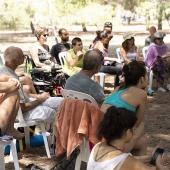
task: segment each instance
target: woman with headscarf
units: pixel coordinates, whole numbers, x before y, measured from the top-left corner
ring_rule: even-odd
[[[170,78],[170,66],[167,60],[170,56],[168,54],[167,56],[168,49],[167,45],[164,43],[163,39],[165,35],[166,34],[164,34],[160,32],[156,32],[154,35],[154,42],[150,44],[150,45],[147,51],[145,62],[148,68],[153,70],[154,75],[156,76],[158,87],[158,91],[165,92],[166,92],[166,89],[162,86],[164,86],[165,80],[167,80],[167,90],[169,90],[170,92],[170,83],[168,79]]]

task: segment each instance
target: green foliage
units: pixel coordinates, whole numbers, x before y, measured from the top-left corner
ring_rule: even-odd
[[[67,0],[63,5],[65,7],[61,8],[58,8],[59,6],[62,7],[61,2],[57,1],[56,2],[56,6],[58,13],[58,18],[62,18],[56,22],[56,25],[61,24],[61,25],[80,24],[85,23],[90,25],[103,24],[103,22],[112,20],[113,10],[112,6],[108,5],[100,5],[99,3],[95,3],[90,0],[86,0],[85,2],[71,0]],[[85,6],[83,5],[86,4]],[[71,1],[71,5],[70,3]]]
[[[1,0],[0,11],[0,18],[1,16],[0,25],[0,29],[12,29],[16,30],[18,28],[22,25],[23,28],[23,26],[29,19],[29,17],[34,16],[33,11],[30,6],[25,6],[28,4],[23,0],[14,0],[16,1],[10,0]]]
[[[0,25],[0,29],[18,29],[22,23],[22,26],[29,25],[31,20],[35,24],[46,26],[50,25],[52,21],[56,26],[60,25],[65,26],[63,25],[80,24],[85,26],[88,25],[103,25],[104,22],[109,21],[113,21],[113,16],[116,20],[114,24],[119,23],[119,17],[115,14],[116,10],[122,9],[129,10],[138,14],[142,16],[147,16],[145,15],[151,16],[151,20],[157,18],[161,16],[165,18],[169,21],[170,17],[170,9],[169,5],[168,0],[0,0],[1,3],[0,8],[0,18],[1,16]],[[163,16],[159,14],[161,8],[163,12]],[[121,6],[121,9],[116,7]]]

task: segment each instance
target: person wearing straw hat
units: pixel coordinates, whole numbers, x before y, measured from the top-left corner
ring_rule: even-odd
[[[153,70],[154,75],[156,76],[158,87],[158,91],[165,92],[166,92],[166,89],[164,87],[165,80],[167,80],[167,84],[166,87],[170,92],[170,80],[169,82],[170,74],[170,66],[168,62],[168,59],[170,59],[170,55],[166,54],[168,53],[168,47],[164,42],[163,40],[165,36],[165,34],[161,32],[157,32],[153,34],[155,35],[154,36],[153,41],[154,41],[149,47],[147,51],[145,62],[148,68]]]
[[[139,61],[140,60],[138,52],[138,50],[135,44],[135,41],[134,36],[136,35],[130,32],[125,32],[123,36],[124,41],[123,41],[121,49],[121,54],[124,60],[124,63],[127,64],[132,61],[135,60]]]

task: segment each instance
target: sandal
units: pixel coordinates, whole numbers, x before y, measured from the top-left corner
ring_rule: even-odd
[[[162,155],[164,151],[164,150],[165,149],[157,148],[153,155],[151,159],[150,164],[155,165],[156,165],[156,162],[158,155]]]

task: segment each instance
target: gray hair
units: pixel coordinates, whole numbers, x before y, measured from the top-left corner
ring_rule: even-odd
[[[102,52],[100,50],[96,49],[91,49],[87,51],[84,56],[83,61],[83,65],[82,69],[85,70],[92,70],[101,64],[104,58]]]

